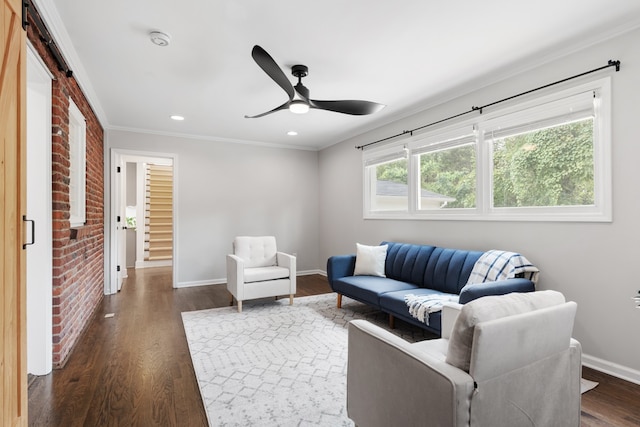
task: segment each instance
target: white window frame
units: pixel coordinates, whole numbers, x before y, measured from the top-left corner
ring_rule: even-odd
[[[477,133],[473,126],[466,125],[460,126],[455,126],[438,131],[416,137],[409,145],[414,173],[411,179],[414,183],[416,202],[413,211],[416,215],[426,215],[432,217],[437,217],[440,212],[447,212],[447,217],[465,217],[476,214],[478,209],[478,204],[482,202],[478,197],[478,178],[481,174],[480,165],[480,151],[478,142],[472,140],[472,135],[476,135]],[[437,210],[425,209],[420,209],[418,199],[421,189],[420,155],[426,153],[448,148],[461,147],[469,144],[473,142],[476,153],[476,208],[449,208]]]
[[[86,122],[85,118],[73,100],[69,97],[69,140],[70,160],[69,173],[70,177],[69,192],[70,218],[70,227],[76,227],[83,226],[86,222]]]
[[[406,217],[409,213],[409,208],[412,204],[413,188],[411,170],[412,172],[411,161],[407,157],[408,150],[405,145],[398,146],[393,146],[380,149],[367,150],[363,159],[363,200],[364,216],[369,218]],[[401,210],[381,210],[377,211],[371,209],[372,203],[372,199],[376,197],[376,167],[383,164],[393,162],[401,159],[407,159],[408,179],[408,202],[407,209]]]
[[[464,120],[413,135],[409,138],[390,143],[379,149],[366,149],[363,153],[364,186],[363,217],[367,219],[418,219],[451,220],[602,222],[612,222],[611,109],[611,76],[573,86],[565,85],[563,89],[546,90],[542,95],[529,95],[522,102],[510,101],[508,106]],[[493,171],[492,143],[484,133],[501,126],[513,126],[520,123],[533,122],[553,116],[546,107],[555,108],[561,111],[578,96],[587,92],[598,95],[594,100],[594,206],[582,206],[528,207],[498,208],[493,207],[492,181]],[[419,155],[444,142],[470,134],[470,128],[476,133],[476,208],[418,209],[418,200],[420,189],[420,176]],[[375,164],[376,158],[385,159],[390,153],[407,150],[409,158],[408,166],[409,204],[406,211],[370,211],[371,177],[367,176],[368,166]]]

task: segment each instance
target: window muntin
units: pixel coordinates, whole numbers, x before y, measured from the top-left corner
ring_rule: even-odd
[[[483,113],[473,118],[418,134],[413,131],[410,138],[386,145],[384,151],[397,153],[402,145],[408,157],[408,209],[401,211],[371,211],[371,187],[368,180],[364,200],[364,218],[379,218],[556,221],[612,221],[611,182],[611,83],[608,77],[527,100],[502,109]],[[443,158],[457,150],[464,151],[463,147],[474,147],[476,164],[475,173],[475,204],[466,199],[464,204],[457,205],[447,198],[463,199],[457,195],[451,196],[451,190],[436,186],[439,176],[446,177],[446,172],[439,172],[435,178],[428,173],[434,169],[433,162],[446,162]],[[422,191],[432,191],[446,197],[446,203],[430,205],[422,196]],[[375,151],[383,151],[373,148],[362,153],[366,168],[370,164]],[[459,176],[474,169],[470,166],[462,170],[455,170]],[[449,178],[449,187],[454,187],[455,179]],[[522,151],[517,157],[513,152],[515,147]],[[545,197],[534,197],[545,191]],[[457,184],[471,182],[460,179]],[[527,185],[529,194],[524,196]],[[467,190],[471,187],[459,185]],[[530,189],[534,185],[542,188]]]
[[[86,221],[86,122],[84,117],[76,105],[70,97],[69,100],[69,138],[70,160],[69,172],[70,176],[69,187],[70,219],[70,226],[75,227],[84,225]]]

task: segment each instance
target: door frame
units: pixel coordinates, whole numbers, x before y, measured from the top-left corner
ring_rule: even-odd
[[[108,250],[108,256],[105,256],[105,295],[116,294],[118,290],[118,276],[117,272],[118,260],[118,227],[116,222],[118,205],[116,198],[124,191],[125,181],[121,182],[121,188],[118,188],[118,179],[116,171],[116,166],[129,162],[149,162],[155,159],[171,160],[173,167],[173,198],[172,202],[173,220],[172,264],[173,287],[176,287],[179,266],[178,261],[177,238],[178,208],[178,176],[177,172],[178,164],[178,159],[175,153],[150,152],[117,148],[110,148],[110,164],[106,168],[109,181],[109,186],[105,194],[108,194],[108,216],[105,221],[105,236],[109,236],[109,242],[104,244]],[[105,206],[105,213],[107,210],[107,206]]]
[[[29,374],[40,375],[48,374],[53,369],[53,301],[52,208],[52,171],[51,167],[52,121],[52,82],[54,78],[31,43],[27,41],[27,100],[32,90],[45,101],[36,118],[44,123],[37,123],[38,129],[33,128],[34,118],[28,115],[34,113],[27,104],[27,218],[36,221],[34,225],[37,237],[34,241],[34,245],[27,247],[27,369]],[[29,137],[33,134],[37,134],[37,142]],[[34,210],[33,204],[37,204],[37,210]]]

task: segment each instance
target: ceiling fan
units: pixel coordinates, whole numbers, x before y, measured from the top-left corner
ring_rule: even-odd
[[[326,110],[345,114],[356,115],[365,115],[374,113],[385,107],[386,105],[368,101],[356,100],[315,100],[309,98],[309,91],[301,82],[302,78],[308,75],[308,67],[304,65],[294,65],[292,68],[292,74],[298,79],[298,83],[294,87],[284,73],[269,54],[261,46],[255,45],[252,50],[252,56],[259,67],[287,93],[289,100],[277,107],[264,113],[252,116],[245,115],[245,118],[259,118],[283,109],[288,109],[293,112],[299,114],[306,113],[310,108]],[[296,92],[301,99],[294,99]]]

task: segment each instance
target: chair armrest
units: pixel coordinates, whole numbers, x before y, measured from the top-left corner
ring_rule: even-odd
[[[232,254],[228,254],[226,258],[227,280],[227,288],[237,300],[242,301],[243,299],[244,269],[244,262],[242,258]]]
[[[348,415],[357,425],[368,426],[412,425],[445,425],[450,426],[469,425],[469,404],[474,388],[473,378],[467,373],[433,356],[416,346],[383,329],[364,320],[355,320],[349,323],[347,382],[347,407]]]
[[[469,284],[463,287],[460,293],[459,303],[464,304],[481,297],[492,295],[502,295],[514,292],[531,292],[535,291],[535,285],[530,280],[522,278],[514,278],[499,281]]]
[[[289,268],[291,270],[293,269],[292,273],[295,273],[296,263],[296,257],[292,255],[282,252],[277,252],[276,255],[277,265],[281,267]]]
[[[289,269],[290,289],[290,294],[292,295],[296,293],[296,284],[297,270],[296,257],[292,255],[281,252],[277,252],[276,254],[278,266],[285,267]]]
[[[443,304],[441,315],[441,337],[444,339],[449,339],[455,323],[460,313],[463,306],[462,304],[450,302],[447,302]]]
[[[327,264],[327,277],[332,289],[333,289],[333,281],[343,277],[352,276],[354,272],[356,257],[354,253],[349,255],[343,255],[333,256],[328,259]]]

